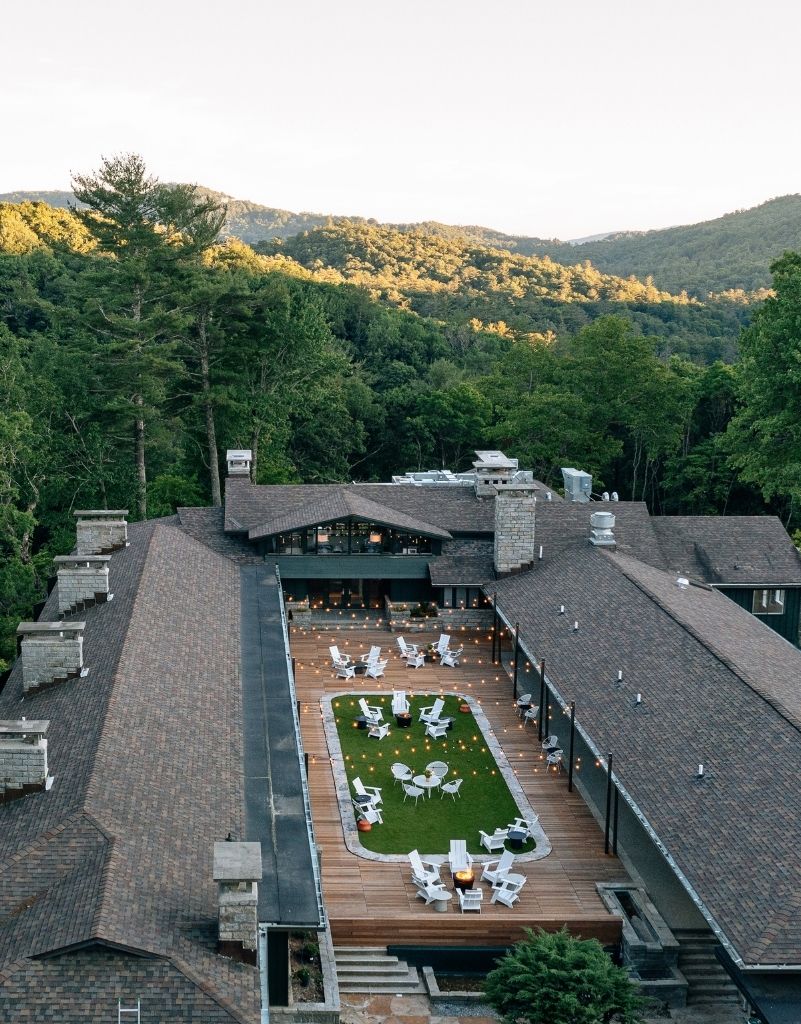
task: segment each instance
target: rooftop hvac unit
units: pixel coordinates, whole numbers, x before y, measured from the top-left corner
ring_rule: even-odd
[[[592,476],[586,472],[578,470],[574,468],[562,468],[561,472],[563,476],[565,491],[565,499],[571,502],[589,502],[591,493],[592,481]]]

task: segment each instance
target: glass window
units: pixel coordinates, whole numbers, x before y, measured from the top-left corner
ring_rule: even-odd
[[[752,608],[752,612],[759,615],[776,614],[784,614],[785,591],[782,589],[761,589],[753,591]]]

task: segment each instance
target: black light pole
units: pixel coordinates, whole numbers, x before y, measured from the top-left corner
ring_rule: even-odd
[[[545,663],[544,659],[540,661],[540,690],[539,709],[540,709],[538,725],[538,739],[542,742],[543,736],[543,721],[545,717]]]
[[[611,800],[612,802],[612,778],[613,756],[611,752],[608,754],[607,769],[606,813],[605,818],[605,829],[604,850],[605,854],[609,854],[610,850]]]
[[[515,623],[515,628],[514,666],[513,675],[513,698],[517,701],[517,689],[518,678],[519,656],[520,649],[519,638],[519,623]]]
[[[568,791],[573,792],[574,745],[575,729],[575,701],[571,701],[570,708],[570,730],[569,753],[568,784]]]
[[[619,800],[619,790],[615,786],[614,797],[613,833],[613,840],[612,851],[615,856],[617,856],[618,848],[618,822]]]
[[[497,591],[493,596],[493,614],[492,637],[492,661],[494,665],[499,658],[495,654],[499,655],[498,619],[497,606]]]

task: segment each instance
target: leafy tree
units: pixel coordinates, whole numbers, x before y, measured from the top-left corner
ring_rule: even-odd
[[[741,358],[736,373],[737,393],[741,406],[729,425],[726,441],[732,466],[737,469],[742,480],[757,485],[766,499],[777,497],[789,499],[791,509],[801,501],[801,328],[801,253],[788,253],[772,265],[775,295],[767,300],[755,316],[752,325],[740,336]]]
[[[641,1020],[640,1011],[643,1004],[626,972],[613,964],[598,941],[575,939],[564,929],[554,934],[526,929],[527,938],[516,944],[487,976],[484,993],[506,1024],[606,1024],[615,1020],[623,1024],[634,1024]]]

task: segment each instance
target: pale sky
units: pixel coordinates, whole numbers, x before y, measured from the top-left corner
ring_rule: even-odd
[[[384,221],[437,220],[455,224],[480,224],[518,234],[570,238],[616,229],[642,229],[703,220],[801,189],[801,80],[798,69],[801,4],[788,0],[385,0],[71,0],[4,0],[0,8],[0,191],[69,188],[70,172],[91,172],[104,155],[138,151],[158,178],[200,183],[243,199],[292,210],[368,216]]]

